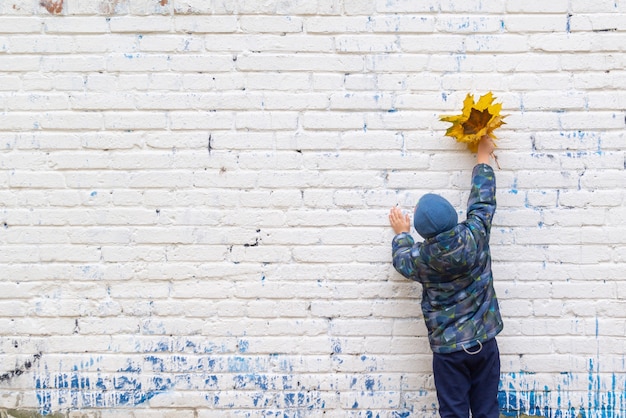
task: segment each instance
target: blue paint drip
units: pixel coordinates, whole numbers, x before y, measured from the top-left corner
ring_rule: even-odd
[[[509,191],[509,193],[514,194],[518,194],[518,190],[517,179],[516,176],[513,180],[513,185],[512,183],[511,188]]]
[[[585,377],[567,372],[561,372],[561,382],[556,385],[556,390],[546,386],[537,389],[537,383],[534,376],[529,373],[509,373],[502,376],[501,387],[498,397],[501,413],[505,417],[516,417],[522,414],[552,418],[579,418],[583,417],[606,418],[618,418],[626,408],[626,382],[623,375],[613,373],[610,378],[610,386],[604,383],[605,377],[599,373],[597,365],[590,359],[586,394],[577,399],[575,394],[571,394],[569,389],[570,385],[576,385],[576,381]]]

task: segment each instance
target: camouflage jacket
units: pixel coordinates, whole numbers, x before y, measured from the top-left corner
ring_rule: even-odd
[[[494,337],[504,328],[493,284],[489,241],[492,218],[496,208],[494,171],[488,164],[478,164],[473,168],[471,189],[468,203],[467,218],[453,229],[416,244],[410,234],[402,233],[395,236],[392,243],[393,264],[396,270],[404,276],[422,284],[422,300],[421,305],[432,351],[438,353],[448,353],[470,348]]]

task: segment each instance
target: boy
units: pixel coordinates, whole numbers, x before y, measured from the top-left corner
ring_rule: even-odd
[[[410,234],[410,218],[397,207],[392,208],[389,215],[390,224],[396,234],[392,241],[393,265],[400,274],[422,284],[422,310],[433,355],[433,371],[441,418],[468,418],[470,409],[474,418],[499,418],[499,408],[497,396],[500,375],[500,358],[495,336],[502,330],[503,325],[493,285],[489,240],[492,218],[496,208],[494,170],[488,165],[494,147],[492,139],[486,135],[480,141],[477,154],[477,163],[472,172],[472,180],[466,220],[458,224],[457,213],[450,203],[442,197],[432,194],[424,195],[417,204],[414,215],[414,228],[425,240],[416,244]]]

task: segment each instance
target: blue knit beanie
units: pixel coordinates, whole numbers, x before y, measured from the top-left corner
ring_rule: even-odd
[[[458,221],[458,216],[456,211],[452,205],[444,198],[435,194],[427,194],[421,197],[415,209],[414,218],[414,226],[417,232],[424,238],[430,238],[442,232],[448,231],[456,226]]]

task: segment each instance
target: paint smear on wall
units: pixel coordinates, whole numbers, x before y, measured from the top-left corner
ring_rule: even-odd
[[[35,391],[40,413],[45,416],[61,410],[76,410],[84,408],[124,408],[141,406],[154,397],[170,392],[202,391],[207,392],[205,396],[207,407],[229,409],[251,402],[257,410],[274,409],[292,410],[296,409],[321,410],[325,408],[324,392],[318,387],[306,387],[299,382],[298,375],[293,374],[292,357],[277,354],[265,355],[236,355],[224,352],[219,348],[209,346],[201,347],[190,341],[182,345],[177,342],[175,348],[168,342],[143,350],[143,355],[127,358],[126,365],[113,372],[101,372],[102,358],[97,357],[75,364],[40,362],[33,372]],[[248,348],[248,341],[240,341],[240,345]]]
[[[87,408],[127,408],[140,407],[153,398],[169,393],[204,392],[204,407],[226,411],[248,405],[263,417],[267,411],[282,411],[287,416],[316,416],[328,406],[326,401],[342,396],[350,399],[350,405],[361,413],[360,417],[377,416],[367,406],[385,400],[396,399],[394,406],[400,410],[396,416],[420,418],[436,416],[436,405],[432,403],[433,393],[425,389],[399,396],[396,381],[390,381],[387,374],[379,370],[369,357],[362,355],[363,369],[355,373],[348,393],[341,394],[341,381],[325,381],[326,387],[322,387],[322,382],[304,381],[294,370],[303,366],[299,357],[279,354],[255,354],[247,340],[239,339],[236,353],[223,346],[187,339],[169,339],[147,345],[139,344],[137,354],[130,356],[113,372],[105,366],[101,367],[102,357],[89,358],[76,364],[49,362],[42,357],[30,367],[40,413],[46,415],[63,410],[77,410]],[[499,396],[500,413],[505,417],[536,416],[551,418],[618,418],[626,411],[626,375],[619,373],[600,373],[597,359],[589,359],[588,372],[541,375],[525,372],[502,374]],[[341,345],[331,340],[334,360],[341,351]]]
[[[59,14],[62,12],[63,8],[63,0],[41,0],[40,2],[40,6],[44,7],[49,13],[54,14]]]
[[[34,363],[36,363],[41,357],[41,353],[34,354],[30,359],[26,360],[18,366],[11,370],[4,373],[0,374],[0,383],[2,382],[9,381],[15,377],[20,376],[30,370]]]

